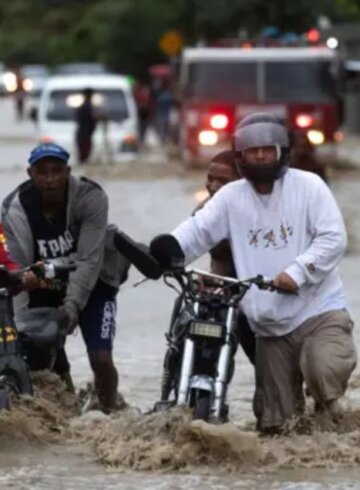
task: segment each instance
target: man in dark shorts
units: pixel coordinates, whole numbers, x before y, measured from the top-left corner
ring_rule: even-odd
[[[36,307],[59,307],[63,314],[68,335],[79,325],[86,345],[90,364],[95,378],[95,386],[102,409],[106,412],[116,407],[118,376],[112,357],[112,347],[115,330],[116,296],[119,286],[126,276],[128,265],[121,262],[123,258],[112,248],[114,228],[108,227],[108,200],[104,191],[93,181],[72,176],[68,165],[69,155],[66,150],[55,144],[41,144],[30,153],[28,173],[30,179],[19,186],[4,200],[2,208],[2,219],[11,256],[22,266],[44,260],[65,264],[74,261],[77,269],[71,273],[65,290],[40,289],[18,295],[14,302],[15,315]],[[71,386],[70,367],[64,350],[60,350],[54,369]]]

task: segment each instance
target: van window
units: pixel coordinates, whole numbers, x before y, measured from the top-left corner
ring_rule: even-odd
[[[47,119],[51,121],[70,121],[75,120],[76,109],[82,104],[83,100],[82,90],[53,90],[49,96],[49,103],[47,113]],[[100,115],[104,115],[109,120],[119,122],[125,120],[129,115],[125,94],[121,89],[111,90],[104,90],[94,91],[92,101],[94,108],[98,111]]]

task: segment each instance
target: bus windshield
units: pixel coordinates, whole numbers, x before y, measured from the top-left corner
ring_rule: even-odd
[[[188,82],[185,88],[186,94],[189,98],[203,100],[214,99],[220,102],[229,101],[227,102],[235,101],[256,102],[257,98],[256,77],[256,62],[250,62],[232,63],[227,62],[201,62],[191,63],[189,66]]]
[[[219,102],[246,102],[250,103],[277,102],[325,102],[332,101],[336,96],[335,82],[330,70],[330,63],[325,61],[312,61],[303,60],[286,62],[282,61],[227,61],[217,61],[191,62],[188,67],[188,75],[185,87],[186,97],[199,100],[215,100]],[[260,100],[262,94],[265,100]]]

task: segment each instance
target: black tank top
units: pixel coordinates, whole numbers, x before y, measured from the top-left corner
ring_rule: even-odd
[[[64,206],[63,212],[53,221],[46,219],[42,210],[40,194],[31,181],[27,181],[20,187],[19,198],[27,216],[34,242],[34,255],[35,261],[44,260],[63,264],[75,260],[76,256],[77,243],[67,225],[66,212],[67,206]],[[29,293],[29,308],[45,306],[52,307],[57,307],[61,305],[65,294],[66,285],[55,281],[52,289],[36,290]]]

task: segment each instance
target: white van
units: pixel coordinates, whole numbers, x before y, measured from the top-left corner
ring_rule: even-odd
[[[76,129],[75,116],[76,108],[80,106],[83,101],[82,91],[86,88],[91,88],[93,92],[92,102],[101,114],[105,114],[104,121],[99,121],[93,136],[93,146],[91,157],[92,161],[117,161],[135,157],[138,149],[138,126],[136,106],[131,87],[126,77],[115,75],[100,74],[102,75],[86,75],[58,76],[50,77],[44,87],[40,100],[37,118],[38,126],[38,134],[40,142],[55,142],[67,149],[70,153],[73,161],[77,159],[76,153],[75,136]]]

